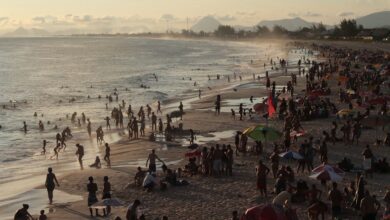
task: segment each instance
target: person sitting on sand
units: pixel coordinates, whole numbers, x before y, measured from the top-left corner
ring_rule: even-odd
[[[135,186],[141,186],[145,177],[146,172],[141,169],[143,168],[139,167],[137,169],[137,173],[135,175],[134,180]]]
[[[89,165],[91,168],[94,167],[98,169],[101,168],[101,162],[99,156],[96,156],[95,161],[93,164]]]
[[[199,168],[197,164],[196,163],[196,158],[191,158],[190,157],[189,162],[186,166],[185,164],[185,172],[189,173],[190,175],[191,176],[196,175],[198,172],[198,168]]]
[[[29,206],[28,204],[23,204],[23,208],[19,209],[14,216],[14,220],[34,220],[33,216],[28,212]]]
[[[147,190],[149,192],[153,190],[153,189],[158,183],[156,176],[157,175],[153,172],[148,172],[150,173],[146,174],[145,178],[144,178],[142,186],[143,186],[144,190]]]

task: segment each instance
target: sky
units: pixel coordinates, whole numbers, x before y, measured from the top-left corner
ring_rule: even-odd
[[[208,15],[213,15],[223,24],[250,26],[256,24],[262,20],[266,20],[299,17],[309,21],[321,22],[331,25],[337,24],[342,18],[354,18],[378,11],[390,10],[390,0],[0,0],[0,33],[13,30],[19,27],[44,29],[53,32],[126,32],[165,31],[168,27],[172,30],[179,30],[184,29],[188,26],[192,26],[201,18]]]

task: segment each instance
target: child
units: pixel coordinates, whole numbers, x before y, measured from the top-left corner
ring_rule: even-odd
[[[231,111],[231,116],[235,121],[235,112],[232,108]]]
[[[40,212],[39,220],[47,220],[47,216],[44,214],[45,212],[46,211],[42,210]]]

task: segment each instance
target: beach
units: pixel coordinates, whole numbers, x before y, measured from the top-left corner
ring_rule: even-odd
[[[56,165],[61,171],[59,178],[60,185],[57,189],[71,196],[56,196],[57,191],[54,192],[54,204],[42,206],[44,201],[37,201],[36,204],[30,203],[31,208],[38,204],[48,212],[49,219],[91,219],[87,206],[87,195],[86,186],[89,176],[93,176],[99,188],[98,199],[100,200],[104,176],[109,176],[112,187],[112,196],[123,200],[127,206],[112,209],[112,214],[108,217],[99,219],[112,219],[116,216],[125,217],[127,208],[135,199],[141,200],[146,219],[160,218],[165,215],[172,219],[230,219],[232,211],[237,211],[241,215],[250,207],[264,203],[271,203],[275,194],[270,193],[267,198],[261,197],[256,187],[256,166],[260,158],[270,168],[269,157],[273,150],[273,143],[266,143],[263,154],[243,153],[234,157],[233,176],[207,176],[199,175],[183,177],[190,185],[177,187],[169,186],[164,192],[157,189],[147,193],[138,186],[125,187],[132,182],[138,166],[146,169],[145,162],[151,150],[155,149],[157,154],[170,169],[183,168],[188,162],[188,135],[178,136],[172,141],[167,141],[161,135],[157,135],[155,141],[149,141],[150,127],[147,127],[146,136],[136,140],[128,140],[126,129],[113,128],[108,135],[112,139],[107,139],[111,148],[110,167],[106,166],[104,160],[102,169],[89,168],[85,165],[92,163],[96,154],[103,158],[104,146],[95,143],[95,135],[90,142],[83,133],[78,140],[83,140],[83,144],[95,150],[87,152],[83,170],[76,169],[78,165],[74,156],[66,157],[73,165]],[[235,145],[234,138],[236,131],[243,131],[249,127],[261,124],[265,124],[278,130],[283,131],[283,120],[272,118],[266,122],[263,113],[253,113],[252,118],[246,115],[242,121],[238,119],[238,107],[241,102],[247,109],[269,97],[270,90],[266,88],[265,71],[269,71],[270,79],[276,83],[276,90],[280,91],[291,79],[290,73],[298,74],[296,62],[303,56],[319,62],[326,62],[327,58],[310,46],[312,42],[304,44],[316,53],[310,54],[308,49],[303,50],[292,44],[286,47],[286,42],[280,42],[274,52],[267,52],[267,56],[260,54],[253,59],[253,55],[238,56],[239,62],[232,61],[237,67],[237,79],[228,69],[216,84],[208,84],[207,74],[203,74],[197,81],[201,85],[193,89],[184,89],[174,97],[165,100],[162,105],[163,113],[157,117],[165,119],[165,114],[178,110],[179,102],[183,101],[184,109],[183,121],[174,117],[172,125],[177,128],[181,122],[184,130],[193,129],[197,137],[195,141],[200,147],[226,144]],[[363,158],[361,154],[368,143],[375,155],[390,155],[390,148],[382,146],[375,147],[371,145],[378,139],[383,140],[385,133],[379,125],[369,129],[364,129],[358,145],[338,142],[334,145],[328,144],[328,163],[335,164],[347,157],[356,165],[362,164]],[[336,120],[335,113],[328,117],[300,122],[307,135],[298,138],[298,143],[292,144],[291,149],[298,151],[299,143],[312,136],[316,139],[321,138],[324,130],[329,130],[332,121]],[[366,187],[381,200],[387,189],[390,180],[388,175],[375,172],[373,179],[367,178]],[[327,81],[332,94],[325,96],[340,109],[348,108],[348,104],[339,102],[338,90],[340,86],[335,72]],[[327,198],[328,186],[321,186],[319,181],[310,179],[309,172],[296,174],[295,179],[301,179],[310,183],[316,183],[322,192],[322,200],[329,205]],[[299,76],[294,88],[296,96],[304,97],[306,92],[305,75]],[[277,61],[278,57],[288,61],[287,74],[281,69],[270,69],[269,58]],[[296,210],[299,219],[307,219],[307,204],[291,204]],[[354,172],[347,172],[340,184],[340,189],[356,178]],[[39,179],[32,186],[37,189],[44,189],[38,182],[44,182],[45,169],[41,169]],[[217,116],[214,109],[217,94],[221,96],[221,113]],[[267,178],[267,190],[272,193],[275,180],[270,173]],[[297,162],[289,160],[281,160],[280,165],[289,165],[295,170]],[[314,159],[314,165],[321,165],[318,153]],[[254,141],[248,140],[248,149],[255,145]],[[162,163],[158,163],[158,176],[163,176],[160,168]],[[236,119],[232,118],[231,109],[236,111]],[[74,138],[69,147],[73,153]],[[350,219],[358,219],[357,215],[351,214]],[[303,64],[304,68],[308,70],[311,64]],[[202,90],[202,96],[198,98],[198,90]],[[251,96],[255,98],[253,102],[249,101]],[[212,79],[216,78],[216,74],[211,74]],[[197,73],[192,73],[189,77],[194,77]],[[326,42],[334,47],[340,46]],[[104,115],[96,114],[103,119]],[[29,203],[28,199],[22,203]],[[151,100],[158,99],[152,96]],[[8,207],[14,208],[17,204]],[[243,76],[241,81],[238,76]],[[47,164],[43,163],[40,168]]]

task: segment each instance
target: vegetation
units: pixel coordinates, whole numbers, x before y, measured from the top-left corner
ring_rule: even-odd
[[[289,31],[281,26],[274,26],[271,31],[267,26],[257,26],[250,30],[238,29],[237,30],[233,27],[228,25],[220,25],[217,30],[212,33],[207,33],[202,31],[198,33],[192,32],[194,31],[183,30],[181,34],[188,37],[214,37],[226,39],[235,39],[256,38],[279,37],[286,37],[300,39],[324,39],[322,38],[331,39],[355,39],[359,38],[359,33],[366,31],[361,25],[359,26],[356,22],[356,20],[350,19],[343,19],[339,24],[332,28],[327,29],[325,25],[321,23],[317,24],[314,24],[310,27],[305,27],[300,29],[296,31]],[[383,37],[374,37],[373,40],[381,40],[389,36],[387,35]],[[387,32],[390,33],[390,30]]]

